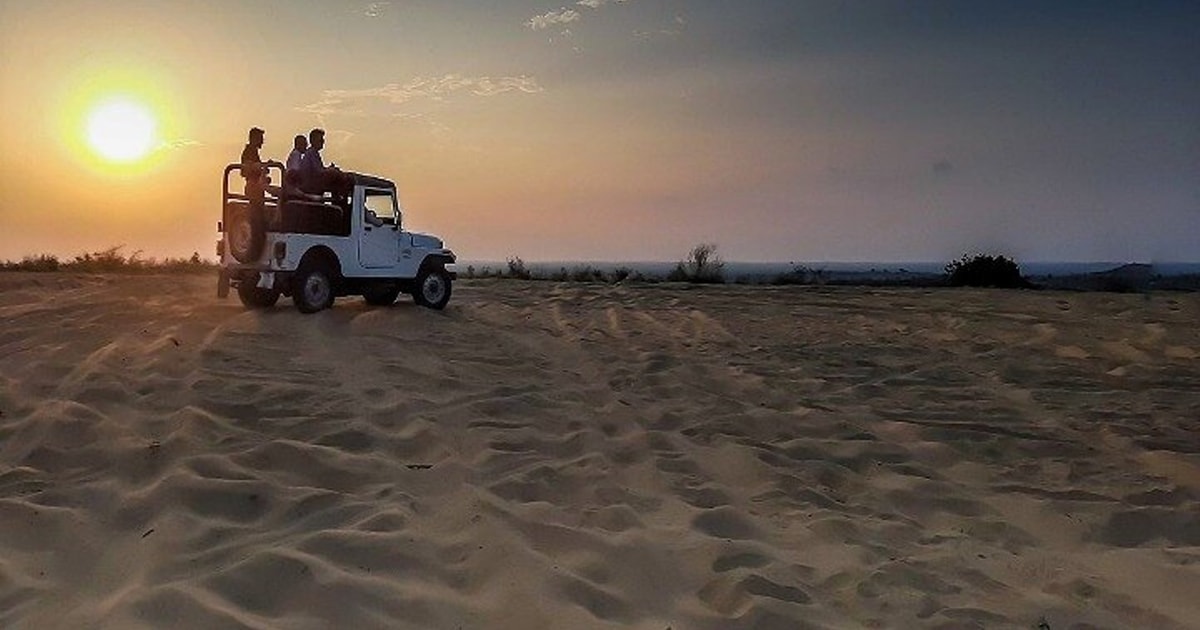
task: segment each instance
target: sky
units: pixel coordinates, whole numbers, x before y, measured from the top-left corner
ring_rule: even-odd
[[[1002,253],[1029,261],[1200,261],[1200,2],[1028,0],[827,1],[807,0],[398,0],[374,2],[293,1],[0,0],[0,260],[47,252],[67,256],[117,245],[152,256],[214,255],[223,166],[237,159],[251,125],[267,130],[263,156],[284,160],[294,135],[318,126],[327,130],[326,162],[397,181],[407,229],[438,234],[464,260],[678,261],[698,242],[715,243],[722,258],[739,261],[939,261],[970,253]],[[96,111],[115,98],[139,104],[153,118],[154,136],[147,156],[119,164],[98,154],[88,126]]]

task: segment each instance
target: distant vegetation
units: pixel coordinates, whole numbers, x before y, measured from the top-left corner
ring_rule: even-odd
[[[122,252],[123,246],[116,246],[105,250],[80,254],[69,260],[60,260],[57,256],[50,254],[42,254],[35,256],[27,256],[18,262],[8,261],[0,262],[0,271],[52,272],[63,271],[85,273],[195,273],[216,271],[217,267],[215,262],[203,260],[197,251],[189,258],[171,258],[159,259],[142,257],[140,250],[127,255]]]
[[[507,266],[508,270],[506,276],[512,278],[526,280],[532,279],[532,274],[526,267],[524,262],[520,257],[514,256],[507,259]]]
[[[555,271],[539,273],[529,269],[520,257],[514,256],[508,259],[504,268],[483,267],[478,269],[472,265],[467,266],[465,270],[460,270],[460,277],[471,279],[499,278],[562,282],[592,282],[613,284],[627,281],[636,282],[653,281],[640,273],[633,271],[627,267],[619,267],[609,270],[600,269],[591,265],[579,265],[568,268],[562,267]]]
[[[771,275],[749,275],[727,278],[725,265],[713,243],[702,243],[692,248],[685,260],[678,262],[668,273],[644,273],[625,266],[606,268],[583,264],[551,270],[533,268],[518,256],[510,256],[502,266],[477,268],[473,266],[459,267],[460,278],[469,279],[514,279],[539,281],[616,284],[671,282],[715,284],[729,283],[763,285],[915,287],[963,286],[1010,288],[1042,288],[1066,290],[1125,292],[1155,289],[1186,291],[1200,290],[1200,275],[1159,277],[1150,265],[1126,265],[1109,271],[1059,276],[1023,277],[1019,264],[1004,255],[966,255],[944,266],[944,274],[900,270],[830,271],[793,264],[788,271]],[[100,251],[83,253],[67,260],[52,254],[28,255],[19,261],[0,261],[0,271],[140,274],[162,273],[177,274],[216,272],[218,263],[201,258],[198,252],[187,258],[144,258],[140,250],[125,255],[123,245]]]
[[[716,253],[716,244],[699,244],[690,251],[687,260],[679,262],[666,277],[650,277],[624,266],[606,270],[586,264],[569,267],[561,267],[556,271],[538,273],[530,269],[520,256],[509,256],[503,268],[482,267],[478,269],[471,264],[460,275],[468,279],[497,278],[562,282],[594,282],[598,283],[653,282],[661,281],[701,283],[724,283],[723,269],[724,264]]]
[[[976,255],[971,257],[965,256],[946,265],[945,270],[950,286],[1013,288],[1029,287],[1029,283],[1022,277],[1019,265],[1011,259],[1001,255]]]
[[[786,272],[778,274],[769,279],[769,284],[780,285],[824,285],[827,281],[827,275],[825,271],[821,269],[812,269],[803,265],[799,265]]]
[[[667,276],[667,281],[678,282],[703,283],[713,284],[726,282],[723,273],[724,263],[716,252],[717,246],[711,243],[702,243],[693,248],[685,261],[681,261]]]

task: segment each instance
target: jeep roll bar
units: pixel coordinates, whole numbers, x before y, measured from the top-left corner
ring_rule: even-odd
[[[241,162],[228,164],[225,168],[223,173],[222,202],[223,206],[227,204],[231,198],[241,200],[251,200],[243,193],[231,193],[229,175],[235,170],[241,170]],[[263,163],[263,166],[268,175],[272,167],[280,171],[280,186],[282,191],[283,182],[286,176],[286,167],[282,165],[275,165]]]

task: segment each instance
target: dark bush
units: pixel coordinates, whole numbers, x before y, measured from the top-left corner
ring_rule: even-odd
[[[716,253],[717,245],[709,243],[696,245],[691,251],[686,261],[679,262],[673,270],[667,276],[667,281],[678,282],[705,283],[721,283],[725,281],[723,271],[724,263]]]
[[[507,261],[507,272],[506,276],[511,278],[525,280],[530,280],[532,275],[521,258],[517,256],[512,256]]]
[[[604,272],[589,265],[584,265],[573,268],[571,272],[571,280],[575,282],[605,282]]]
[[[1029,286],[1027,281],[1022,277],[1019,266],[1014,260],[1001,255],[976,255],[971,257],[965,256],[946,265],[945,272],[948,278],[948,283],[952,286],[991,287],[1004,288],[1021,288]]]
[[[49,254],[43,254],[36,256],[26,256],[21,261],[16,263],[7,262],[3,265],[6,270],[41,272],[50,272],[59,271],[61,267],[61,263],[55,255]]]
[[[794,266],[787,272],[778,274],[769,280],[769,284],[780,285],[801,285],[824,284],[825,280],[825,273],[823,269],[811,269],[802,265]]]

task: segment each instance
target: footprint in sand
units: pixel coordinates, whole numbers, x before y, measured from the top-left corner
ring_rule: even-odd
[[[1071,359],[1084,360],[1091,357],[1090,353],[1078,346],[1072,345],[1065,346],[1056,346],[1055,353],[1056,357]]]
[[[1144,325],[1145,333],[1142,337],[1138,339],[1138,344],[1146,346],[1155,345],[1160,342],[1167,333],[1166,327],[1162,324],[1158,323],[1149,323]]]
[[[1113,341],[1103,342],[1101,345],[1104,351],[1109,354],[1112,358],[1133,363],[1147,363],[1151,360],[1149,355],[1145,352],[1135,347],[1125,339],[1118,341]]]
[[[1054,325],[1046,323],[1039,323],[1032,325],[1036,332],[1036,337],[1030,341],[1035,344],[1043,344],[1054,338],[1058,334],[1058,330]]]
[[[1164,349],[1164,355],[1168,358],[1173,359],[1196,360],[1200,355],[1193,349],[1186,346],[1166,346]]]
[[[731,575],[723,575],[708,582],[696,595],[710,609],[722,615],[740,617],[749,613],[754,604],[755,599],[762,598],[790,604],[803,605],[811,603],[811,598],[807,593],[799,588],[778,583],[756,574],[751,574],[739,580]]]

